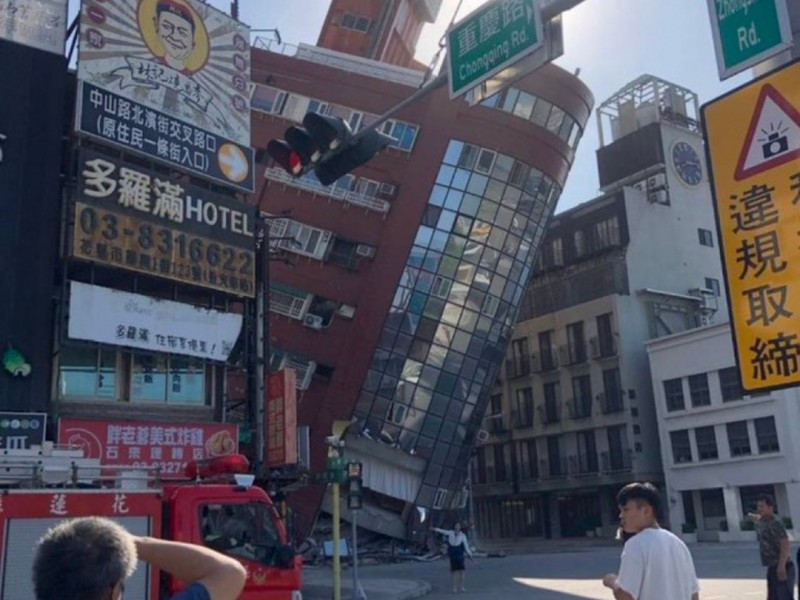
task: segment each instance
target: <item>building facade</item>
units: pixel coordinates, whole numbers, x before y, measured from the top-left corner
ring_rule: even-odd
[[[720,288],[722,278],[708,178],[701,161],[702,141],[696,119],[697,102],[694,93],[651,76],[640,77],[600,106],[597,114],[603,145],[598,152],[598,167],[604,195],[553,217],[539,253],[534,277],[523,304],[499,385],[495,389],[472,466],[477,525],[483,538],[564,537],[611,534],[618,524],[615,495],[621,485],[634,480],[662,481],[656,414],[645,347],[645,341],[693,328],[726,314]]]
[[[423,66],[414,60],[414,53],[424,24],[435,22],[442,4],[442,0],[332,0],[328,13],[317,43],[321,47],[394,65],[425,70]]]
[[[800,518],[799,448],[792,426],[800,419],[797,388],[792,388],[768,393],[748,394],[743,391],[735,361],[730,324],[724,323],[651,341],[647,347],[653,380],[653,389],[659,429],[669,513],[674,530],[695,533],[698,539],[727,541],[755,538],[744,518],[748,512],[754,512],[756,499],[759,494],[770,494],[776,499],[779,516],[791,521]]]
[[[270,262],[272,367],[289,366],[298,369],[299,425],[310,427],[311,471],[323,471],[333,421],[355,418],[345,455],[363,461],[368,504],[358,521],[366,527],[399,537],[407,536],[413,506],[440,511],[462,504],[467,462],[531,272],[533,256],[565,181],[594,99],[579,79],[554,66],[546,66],[514,88],[504,102],[471,108],[440,90],[381,127],[397,141],[362,168],[326,189],[310,176],[295,180],[267,162],[257,207],[268,214],[273,247],[292,263]],[[289,56],[254,50],[253,144],[260,149],[311,110],[343,117],[356,130],[412,93],[421,81],[422,73],[326,49],[302,46]],[[289,500],[299,514],[298,531],[307,531],[324,499],[324,488],[316,485],[293,493]]]

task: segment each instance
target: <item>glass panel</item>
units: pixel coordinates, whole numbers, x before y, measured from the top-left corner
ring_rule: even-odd
[[[98,352],[96,348],[63,346],[59,355],[59,374],[60,396],[65,397],[95,397],[98,380],[100,376],[97,370]]]
[[[461,205],[459,209],[459,212],[465,215],[474,217],[477,213],[481,203],[481,199],[477,196],[468,193],[464,197]]]
[[[457,272],[459,263],[457,258],[450,256],[445,256],[440,263],[439,274],[444,277],[454,278]],[[466,240],[459,238],[460,249],[458,252],[459,257],[463,252]],[[446,252],[451,252],[449,243]],[[450,242],[453,242],[452,237]]]
[[[521,92],[513,110],[513,114],[526,120],[530,119],[536,99],[534,96],[525,92]]]
[[[101,350],[100,355],[100,366],[97,385],[97,396],[107,398],[115,398],[117,395],[116,391],[117,375],[116,369],[117,365],[117,352],[114,350]]]
[[[205,387],[205,370],[202,361],[193,358],[171,357],[169,361],[170,377],[167,390],[167,402],[173,404],[183,404],[202,405],[206,404]]]
[[[480,196],[483,196],[489,181],[488,177],[484,175],[473,173],[470,179],[469,183],[467,187],[467,192]]]
[[[424,312],[424,315],[429,318],[438,320],[442,313],[443,312],[445,301],[440,299],[431,297],[426,304]]]
[[[549,102],[539,99],[534,108],[531,119],[535,124],[544,127],[547,123],[552,105]]]
[[[445,207],[451,210],[458,210],[464,195],[462,191],[452,189],[448,191],[445,201]]]
[[[450,232],[453,227],[457,214],[455,212],[447,210],[443,210],[441,214],[436,225],[437,229],[441,230],[445,232]]]
[[[457,169],[450,185],[454,188],[460,190],[464,190],[467,188],[467,184],[470,178],[470,171],[463,169]]]
[[[438,173],[436,183],[446,186],[450,184],[455,173],[455,169],[449,166],[443,165]]]
[[[452,165],[456,164],[464,146],[463,142],[457,141],[451,141],[449,144],[444,157],[443,162]]]
[[[556,106],[553,106],[552,111],[549,116],[546,128],[557,135],[561,127],[563,118],[564,118],[565,114],[563,110]]]
[[[433,189],[429,200],[429,204],[437,206],[443,206],[447,191],[448,188],[439,185],[435,185]]]
[[[445,249],[445,252],[456,259],[456,260],[461,257],[464,251],[466,243],[466,239],[452,234],[449,238],[447,245]]]
[[[498,203],[501,201],[506,185],[504,182],[494,179],[492,179],[487,187],[486,191],[483,195],[484,199],[487,199]]]
[[[165,403],[167,391],[167,358],[162,355],[140,354],[133,354],[132,360],[131,391],[130,396],[131,402],[156,403]]]
[[[520,90],[514,88],[510,88],[507,92],[505,97],[503,103],[502,109],[507,112],[512,112],[520,94]]]

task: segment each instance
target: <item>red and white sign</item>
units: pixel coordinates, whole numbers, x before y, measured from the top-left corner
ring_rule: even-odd
[[[226,424],[175,424],[159,422],[115,421],[101,421],[60,418],[58,426],[58,443],[82,447],[87,458],[100,458],[103,465],[161,468],[161,478],[166,479],[182,479],[187,461],[204,459],[238,452],[238,426]]]
[[[292,369],[284,369],[268,375],[267,390],[268,390],[266,424],[267,454],[266,461],[268,467],[276,467],[284,465],[297,463],[298,458],[297,445],[297,412],[296,389],[296,372]]]

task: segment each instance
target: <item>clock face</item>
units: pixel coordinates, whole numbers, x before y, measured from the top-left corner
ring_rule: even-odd
[[[702,166],[700,158],[697,153],[691,145],[685,142],[678,142],[672,148],[672,159],[673,165],[677,173],[683,182],[691,186],[697,186],[702,180]]]

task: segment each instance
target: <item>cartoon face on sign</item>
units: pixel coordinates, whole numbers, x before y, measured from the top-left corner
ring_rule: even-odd
[[[192,74],[202,69],[208,60],[209,52],[209,38],[203,20],[191,6],[178,0],[141,0],[138,10],[138,25],[143,40],[158,62],[166,65],[186,75]]]

